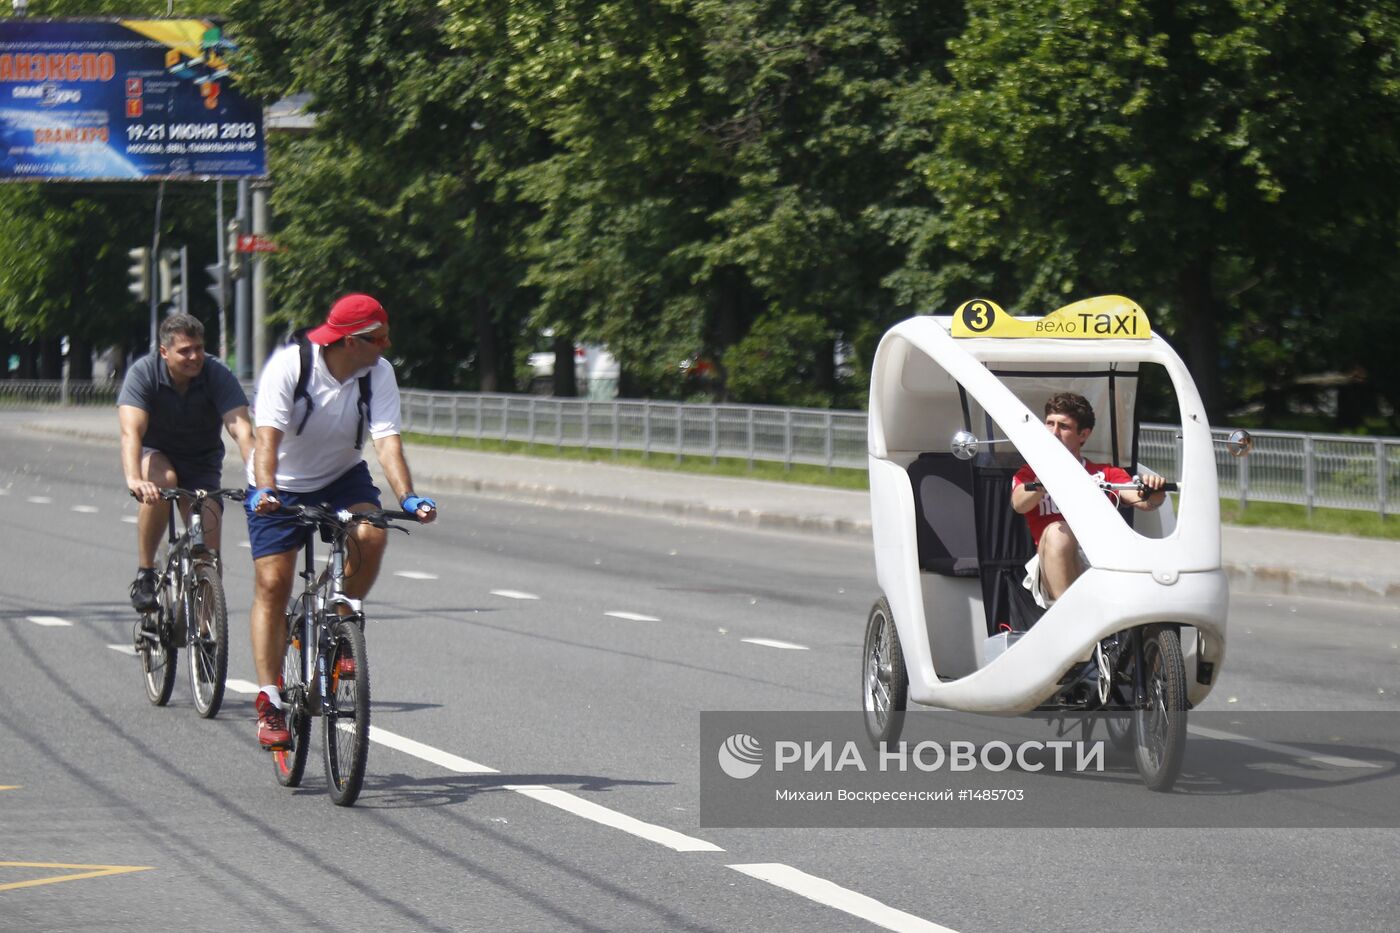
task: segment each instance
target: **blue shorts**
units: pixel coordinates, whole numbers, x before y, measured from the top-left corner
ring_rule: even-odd
[[[372,482],[366,463],[362,461],[322,489],[303,493],[278,491],[278,499],[284,505],[315,505],[333,509],[343,509],[359,503],[370,503],[380,507],[379,489]],[[300,549],[312,530],[281,513],[259,514],[252,511],[244,500],[253,559]]]

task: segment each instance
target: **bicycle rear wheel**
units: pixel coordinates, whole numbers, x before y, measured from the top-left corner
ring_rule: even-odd
[[[196,710],[202,718],[211,718],[218,714],[223,699],[228,661],[228,631],[226,599],[220,577],[212,564],[199,564],[194,568],[193,599],[195,630],[190,640],[188,663],[190,684]]]
[[[301,620],[290,616],[287,621],[290,634],[284,658],[284,666],[279,685],[283,696],[284,713],[292,740],[291,748],[273,750],[272,757],[276,778],[281,786],[298,787],[302,779],[309,749],[310,719],[306,685],[302,679],[302,647],[299,634]]]
[[[333,623],[328,660],[333,701],[323,719],[323,742],[328,790],[334,803],[341,806],[352,806],[360,793],[366,767],[370,718],[370,688],[365,639],[357,616],[343,618]]]
[[[172,693],[177,664],[177,651],[169,634],[175,624],[178,599],[173,580],[163,576],[157,594],[159,606],[155,612],[143,614],[143,620],[136,623],[135,646],[142,668],[145,691],[149,701],[156,706],[166,706]],[[152,624],[153,631],[145,628],[142,623]]]

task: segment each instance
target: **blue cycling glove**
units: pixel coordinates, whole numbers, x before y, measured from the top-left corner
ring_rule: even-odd
[[[436,506],[434,500],[424,497],[420,497],[416,495],[409,495],[402,500],[401,506],[403,511],[411,513],[415,513],[421,508],[425,507],[431,510],[435,510]]]
[[[277,498],[277,491],[270,487],[264,487],[249,492],[245,500],[245,505],[248,510],[255,511],[264,497],[268,497]]]

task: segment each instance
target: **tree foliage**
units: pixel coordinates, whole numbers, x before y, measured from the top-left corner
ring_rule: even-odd
[[[940,203],[926,236],[960,257],[931,280],[930,297],[945,302],[970,284],[994,290],[1022,312],[1043,311],[1085,294],[1126,291],[1151,308],[1182,348],[1213,416],[1259,390],[1258,384],[1344,361],[1317,349],[1335,344],[1336,316],[1378,270],[1392,264],[1397,238],[1396,47],[1398,19],[1368,3],[1312,4],[1296,0],[1167,2],[1160,0],[1040,0],[1012,5],[970,0],[968,29],[952,44],[951,82],[940,88],[912,89],[913,102],[933,101],[926,120],[941,133],[935,146],[915,164]]]
[[[241,43],[240,89],[270,100],[306,92],[319,123],[311,136],[275,140],[271,155],[278,254],[271,266],[279,321],[313,320],[340,291],[370,289],[389,305],[406,381],[423,386],[511,388],[519,359],[543,341],[606,343],[622,361],[625,385],[636,394],[843,406],[862,404],[875,342],[893,321],[984,294],[1020,313],[1037,314],[1087,295],[1120,291],[1137,299],[1185,356],[1214,418],[1250,408],[1265,423],[1284,423],[1318,372],[1357,380],[1337,423],[1377,425],[1377,400],[1400,406],[1391,301],[1400,233],[1400,136],[1396,132],[1400,22],[1393,0],[1320,4],[1294,0],[867,0],[308,0],[229,0],[230,34]],[[0,316],[12,331],[36,335],[91,326],[92,340],[115,338],[120,259],[78,288],[68,256],[93,254],[97,236],[131,239],[138,211],[91,192],[0,188]],[[6,244],[26,229],[33,246],[23,253]],[[65,13],[112,7],[69,0]]]

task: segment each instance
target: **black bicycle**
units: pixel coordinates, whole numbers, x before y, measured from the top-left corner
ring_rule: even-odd
[[[167,545],[158,564],[161,568],[157,588],[158,608],[141,614],[133,629],[134,648],[141,664],[147,698],[159,707],[168,704],[176,674],[178,649],[188,647],[190,684],[196,710],[203,719],[216,716],[223,700],[228,661],[228,633],[226,599],[222,583],[220,558],[205,546],[202,511],[207,498],[243,499],[242,489],[196,490],[173,488],[161,490],[161,497],[172,504],[183,499],[191,503],[186,532],[177,535],[176,508],[170,508]]]
[[[330,797],[336,805],[351,806],[360,794],[366,767],[370,724],[370,681],[364,632],[365,616],[359,601],[347,597],[343,590],[347,542],[356,524],[366,523],[407,532],[392,521],[419,521],[414,513],[389,509],[355,513],[312,506],[284,506],[278,514],[317,530],[329,545],[328,565],[318,572],[314,561],[314,535],[308,534],[304,548],[303,591],[290,600],[286,615],[288,639],[280,685],[291,743],[272,752],[275,775],[282,786],[298,787],[306,764],[312,718],[321,718],[325,770]]]

